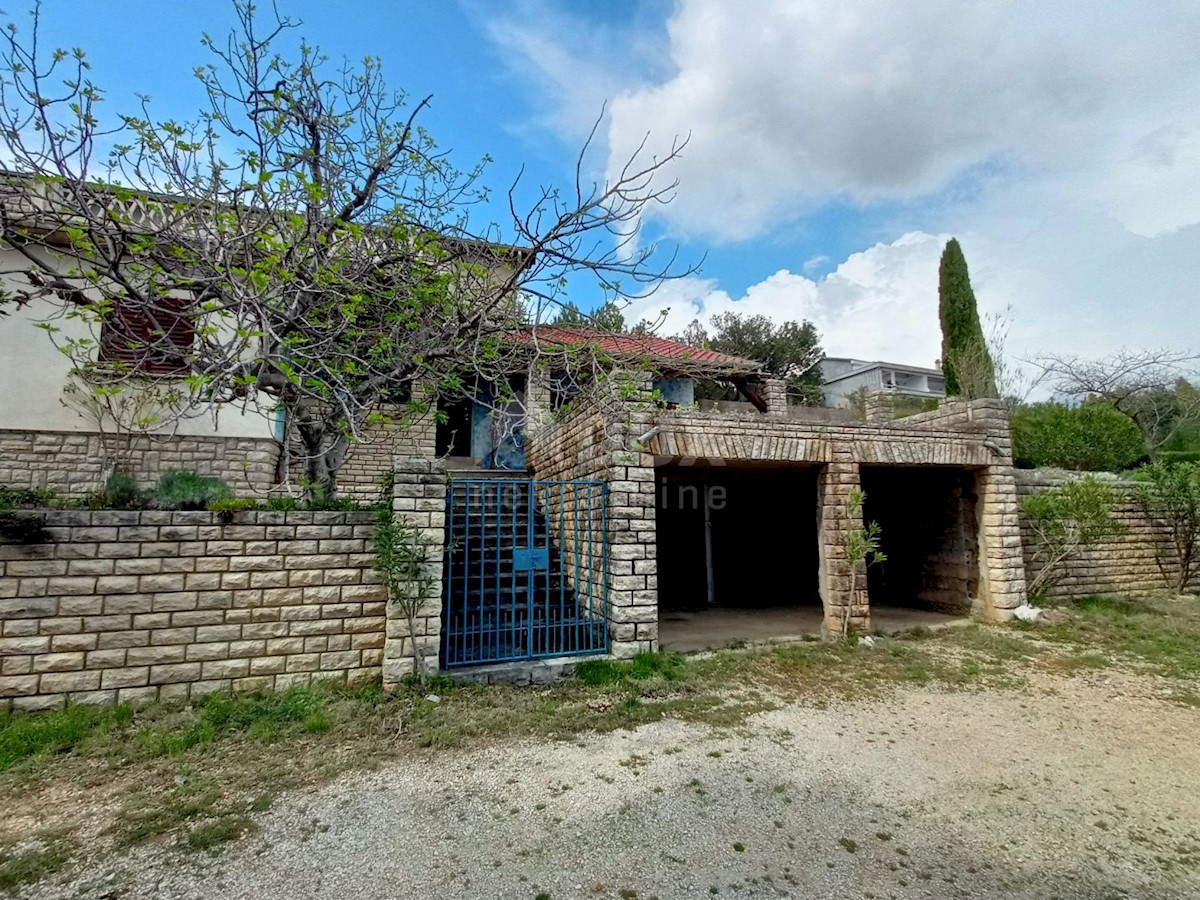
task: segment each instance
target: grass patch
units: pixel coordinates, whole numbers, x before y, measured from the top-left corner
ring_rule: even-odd
[[[575,676],[581,683],[591,686],[606,686],[657,679],[672,681],[684,679],[688,667],[686,658],[682,654],[642,652],[628,660],[584,660],[576,665]]]
[[[71,752],[98,736],[126,726],[133,718],[133,709],[126,704],[110,708],[78,705],[69,706],[61,710],[33,715],[14,714],[0,709],[0,773],[30,757]]]
[[[319,734],[333,726],[329,706],[340,699],[377,702],[370,692],[383,696],[377,686],[366,695],[323,686],[297,686],[275,695],[234,697],[223,693],[214,693],[192,708],[152,707],[136,715],[128,704],[112,707],[76,706],[39,714],[15,714],[0,710],[0,773],[24,763],[46,762],[49,758],[77,751],[112,751],[129,758],[142,759],[178,755],[213,742],[217,737],[243,734],[263,743],[272,743],[300,733]]]
[[[1087,597],[1070,608],[1071,619],[1063,624],[1034,628],[1031,634],[1042,639],[1075,647],[1078,667],[1096,667],[1102,658],[1110,665],[1131,660],[1154,673],[1170,677],[1192,677],[1200,675],[1200,600],[1194,597],[1170,598],[1147,596],[1143,597]]]

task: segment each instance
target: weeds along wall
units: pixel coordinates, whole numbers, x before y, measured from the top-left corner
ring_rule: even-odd
[[[217,513],[144,511],[124,512],[46,511],[47,540],[32,544],[0,543],[0,705],[25,710],[56,708],[70,702],[98,703],[182,699],[220,690],[269,691],[321,679],[356,680],[380,675],[385,635],[385,594],[375,572],[371,544],[375,512],[238,512],[228,524]]]
[[[1161,590],[1173,586],[1178,569],[1170,550],[1169,536],[1166,529],[1151,521],[1136,500],[1133,483],[1118,482],[1114,484],[1121,498],[1114,512],[1116,519],[1123,527],[1123,532],[1084,550],[1079,556],[1067,562],[1065,578],[1049,592],[1052,598],[1063,600],[1076,599],[1092,595]],[[1066,476],[1037,471],[1017,470],[1017,491],[1020,499],[1063,483]],[[1028,576],[1031,580],[1039,572],[1033,558],[1035,544],[1028,520],[1021,514],[1022,539]]]

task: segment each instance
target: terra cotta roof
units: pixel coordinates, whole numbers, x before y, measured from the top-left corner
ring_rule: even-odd
[[[697,374],[748,375],[762,371],[762,363],[652,335],[614,333],[582,328],[540,325],[521,329],[520,339],[525,342],[551,345],[589,347],[616,358],[661,363],[663,367]]]

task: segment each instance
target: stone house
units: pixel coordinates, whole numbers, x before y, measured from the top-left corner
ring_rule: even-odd
[[[663,382],[683,380],[669,370],[670,355],[685,350],[663,346],[653,365],[612,376],[611,390],[556,412],[550,409],[548,386],[529,383],[522,471],[451,468],[447,481],[442,459],[398,458],[396,514],[414,519],[432,546],[431,565],[442,590],[428,602],[417,640],[429,664],[443,668],[607,651],[618,657],[687,645],[684,632],[705,627],[718,645],[745,633],[746,637],[870,629],[894,621],[911,625],[971,613],[1002,622],[1026,599],[1017,493],[1006,412],[999,401],[946,401],[935,411],[896,419],[886,395],[873,395],[865,422],[787,406],[784,384],[727,357],[709,375],[737,382],[762,410],[729,412],[665,400]],[[887,563],[852,573],[846,559],[847,511],[848,495],[859,487],[867,496],[863,518],[881,524]],[[393,681],[411,668],[407,628],[391,623],[384,677]]]
[[[621,656],[677,645],[681,626],[709,621],[718,638],[817,630],[870,629],[897,608],[932,615],[973,612],[1000,620],[1024,600],[1024,579],[1010,442],[1004,410],[993,401],[945,402],[935,411],[896,420],[884,397],[875,395],[864,421],[838,411],[789,408],[782,383],[766,377],[757,363],[644,335],[619,335],[539,326],[512,334],[515,345],[572,348],[602,363],[587,390],[578,390],[577,373],[534,362],[512,375],[507,394],[482,385],[473,399],[426,398],[439,415],[400,425],[378,424],[353,450],[340,475],[344,493],[374,500],[384,473],[395,469],[395,512],[416,523],[430,549],[429,568],[439,589],[426,600],[415,635],[389,614],[380,668],[393,681],[410,669],[413,642],[432,665],[440,668],[606,652]],[[148,482],[172,467],[220,476],[242,494],[266,495],[287,475],[286,429],[274,410],[250,406],[182,417],[163,428],[122,432],[71,397],[69,361],[35,327],[54,312],[33,305],[13,310],[0,326],[0,352],[6,360],[0,416],[0,485],[45,486],[75,497],[99,488],[114,461],[121,461]],[[853,572],[845,560],[848,497],[857,486],[867,492],[865,519],[881,524],[887,564]],[[693,401],[696,378],[733,384],[748,404],[701,409]],[[2,270],[17,278],[22,266],[11,249],[0,248]],[[28,575],[4,587],[19,613]],[[53,606],[49,582],[34,606]],[[64,330],[87,326],[62,320]]]

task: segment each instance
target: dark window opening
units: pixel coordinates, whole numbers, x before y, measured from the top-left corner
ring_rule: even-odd
[[[471,457],[472,419],[473,401],[467,397],[439,401],[438,408],[440,414],[436,432],[436,452],[439,457]]]

